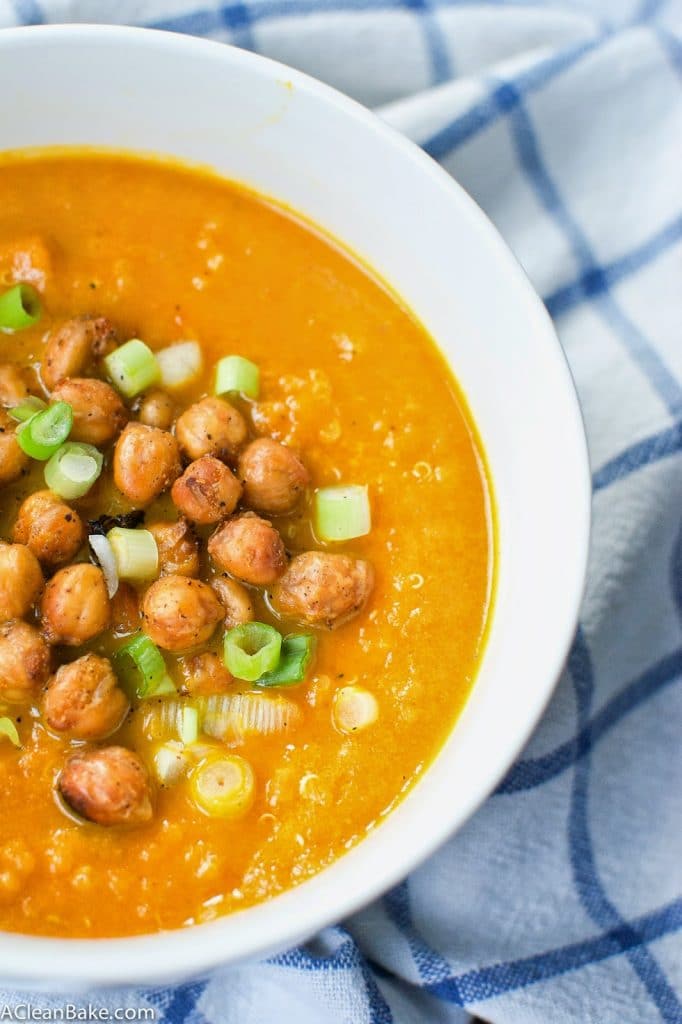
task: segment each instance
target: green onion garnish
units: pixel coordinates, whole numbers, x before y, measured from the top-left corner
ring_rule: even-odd
[[[37,413],[47,409],[47,403],[35,396],[30,396],[19,404],[9,410],[9,415],[15,420],[21,423],[25,422]]]
[[[5,736],[15,747],[20,747],[20,742],[18,732],[14,721],[8,717],[2,717],[0,720],[0,739]]]
[[[321,487],[316,493],[314,500],[314,509],[315,531],[320,540],[327,541],[342,541],[364,536],[371,531],[371,515],[367,487],[359,485]]]
[[[165,662],[158,648],[146,634],[138,634],[116,652],[114,662],[124,684],[140,698],[149,698],[174,693],[176,689],[167,671]]]
[[[178,342],[157,352],[156,357],[160,373],[160,382],[162,387],[171,390],[185,387],[198,377],[203,367],[203,355],[198,342],[194,341]]]
[[[17,437],[20,446],[26,454],[37,460],[46,461],[56,452],[67,439],[73,425],[73,409],[67,402],[58,402],[35,414],[18,428]]]
[[[224,636],[224,662],[233,676],[248,681],[258,680],[262,675],[275,669],[279,661],[282,644],[281,634],[272,626],[258,622],[249,622],[231,629]]]
[[[265,687],[293,685],[304,680],[313,658],[315,649],[315,638],[309,634],[304,634],[287,637],[282,642],[279,662],[273,670],[265,673],[255,681],[255,685]]]
[[[114,555],[119,580],[145,581],[155,579],[158,574],[158,550],[155,538],[149,531],[142,529],[129,529],[121,527],[114,527],[106,535]]]
[[[86,494],[100,476],[103,464],[103,457],[100,451],[92,445],[74,442],[67,442],[61,446],[46,464],[44,471],[45,482],[50,490],[66,500],[74,500]]]
[[[218,361],[216,366],[214,391],[217,396],[229,393],[241,393],[255,400],[259,395],[260,373],[258,366],[241,356],[227,356]]]
[[[199,734],[199,713],[197,707],[187,706],[183,706],[179,720],[179,727],[178,731],[181,742],[186,746],[190,745],[197,742]]]
[[[6,331],[18,331],[34,325],[39,319],[41,314],[41,305],[39,295],[33,287],[27,284],[17,284],[0,296],[0,329]]]
[[[159,383],[161,375],[159,365],[153,353],[145,343],[138,339],[132,339],[108,355],[103,361],[113,385],[127,398],[133,398],[151,386]]]
[[[217,818],[234,819],[241,817],[249,811],[254,799],[255,783],[253,771],[249,763],[238,754],[224,754],[209,757],[195,767],[190,777],[190,790],[198,808],[211,817]]]

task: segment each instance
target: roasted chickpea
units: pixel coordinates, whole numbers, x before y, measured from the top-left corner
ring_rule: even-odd
[[[253,441],[244,449],[239,459],[238,474],[244,485],[244,500],[247,505],[258,511],[276,515],[291,512],[298,502],[310,479],[307,469],[291,449],[269,438],[260,438]]]
[[[287,563],[285,547],[277,530],[267,521],[251,513],[224,522],[213,534],[208,543],[209,554],[221,571],[225,571],[247,583],[258,586],[267,586],[275,582],[284,571]]]
[[[151,787],[146,769],[140,758],[129,750],[118,745],[76,752],[68,759],[59,778],[58,787],[60,794],[70,808],[84,818],[102,826],[136,825],[148,822],[152,816]]]
[[[170,433],[138,423],[129,423],[117,441],[114,453],[114,479],[117,486],[133,505],[143,507],[168,488],[180,474],[181,468],[177,442]]]
[[[108,627],[110,619],[110,604],[102,570],[90,563],[78,563],[61,569],[47,582],[41,603],[41,611],[43,632],[49,643],[74,646],[84,643],[98,635]]]
[[[127,412],[118,395],[106,382],[92,378],[67,378],[57,385],[52,394],[52,402],[63,401],[72,406],[74,417],[70,440],[82,442],[97,446],[105,445],[113,440],[122,429],[127,420]]]
[[[176,435],[183,452],[194,460],[206,455],[211,455],[226,462],[233,462],[236,458],[239,449],[247,439],[247,425],[241,413],[226,401],[215,397],[208,397],[192,405],[178,418],[176,425]]]
[[[295,556],[273,592],[273,606],[283,615],[300,619],[311,625],[324,625],[331,629],[347,620],[359,612],[366,602],[373,587],[374,573],[370,563],[341,554],[313,551]]]
[[[234,627],[254,620],[255,616],[254,607],[247,589],[235,580],[225,575],[213,577],[210,584],[216,593],[223,607],[225,613],[224,622],[225,628],[230,629]]]
[[[61,499],[48,490],[33,492],[22,504],[13,531],[13,540],[18,543],[27,545],[42,564],[50,568],[54,568],[69,561],[75,556],[85,539],[85,528],[78,514]]]
[[[110,627],[116,637],[123,637],[131,635],[139,629],[140,621],[140,615],[139,600],[137,592],[131,584],[124,582],[120,582],[114,596],[110,599],[111,617]]]
[[[129,701],[119,685],[108,659],[89,653],[75,661],[61,666],[48,682],[44,705],[45,721],[54,732],[67,733],[74,739],[97,740],[105,738],[120,726],[129,708]]]
[[[46,683],[50,670],[50,652],[47,644],[36,628],[20,620],[13,620],[0,625],[0,700],[12,703],[21,703],[31,701],[38,689]]]
[[[16,364],[10,363],[0,363],[0,405],[11,407],[18,405],[34,391],[35,383],[31,378],[27,369]]]
[[[199,548],[197,539],[188,522],[181,518],[175,522],[160,522],[151,524],[146,527],[155,538],[158,550],[160,575],[177,575],[195,577],[199,575],[200,567]]]
[[[214,694],[225,693],[233,683],[234,679],[219,657],[214,652],[205,652],[182,660],[179,666],[184,678],[183,691],[194,696],[208,696]]]
[[[211,587],[200,581],[177,575],[163,577],[152,584],[146,593],[143,602],[144,630],[158,646],[171,651],[187,650],[208,641],[223,616],[223,609]]]
[[[42,361],[41,374],[46,387],[51,390],[67,377],[78,377],[90,365],[109,353],[117,345],[117,333],[109,320],[103,317],[81,316],[66,322],[49,336]]]
[[[20,478],[27,469],[30,461],[29,457],[20,447],[16,434],[16,424],[4,410],[0,408],[0,486],[11,483]]]
[[[172,500],[181,512],[194,522],[204,525],[215,524],[232,513],[238,503],[242,488],[239,482],[230,469],[213,456],[203,456],[189,465],[182,475],[175,482],[171,491]]]
[[[175,418],[175,407],[172,399],[167,393],[159,389],[153,389],[141,398],[137,411],[138,419],[143,424],[164,430],[170,430]]]
[[[44,580],[40,566],[35,556],[28,547],[21,544],[11,544],[0,541],[0,622],[25,616],[42,591]]]

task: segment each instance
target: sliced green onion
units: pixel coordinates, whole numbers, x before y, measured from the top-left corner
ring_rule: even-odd
[[[13,720],[8,717],[2,717],[0,720],[0,739],[5,736],[15,747],[20,747],[20,740],[16,726]]]
[[[191,759],[185,751],[182,744],[176,741],[170,741],[158,746],[153,755],[153,761],[155,773],[160,783],[165,786],[169,786],[178,782],[187,772],[191,766]]]
[[[17,284],[0,296],[0,329],[7,331],[18,331],[34,325],[39,319],[41,314],[41,305],[38,293],[30,284]]]
[[[30,396],[19,404],[9,410],[9,415],[15,420],[22,423],[30,419],[33,415],[46,409],[48,405],[41,399],[34,396]]]
[[[155,352],[160,371],[160,382],[162,386],[170,390],[185,387],[198,377],[203,367],[203,358],[201,349],[197,341],[187,341],[174,344],[162,350]]]
[[[241,817],[249,810],[253,802],[255,789],[254,773],[249,763],[238,754],[221,754],[202,761],[193,771],[190,777],[190,787],[192,795],[198,807],[211,817],[232,819]]]
[[[344,734],[352,734],[373,724],[378,719],[379,709],[376,697],[364,687],[357,685],[348,685],[341,688],[335,695],[332,712],[332,720],[335,727]]]
[[[226,742],[239,741],[252,736],[272,735],[292,731],[301,723],[302,715],[296,703],[280,695],[247,692],[214,695],[203,697],[171,699],[147,704],[143,710],[143,730],[148,739],[165,740],[180,734],[184,710],[188,707],[195,708],[198,714],[200,729],[209,736]]]
[[[199,732],[199,713],[196,707],[186,706],[182,710],[179,722],[179,737],[182,743],[188,746],[198,741]]]
[[[304,680],[313,658],[315,647],[315,638],[309,634],[291,636],[283,640],[281,648],[280,660],[275,669],[264,674],[255,681],[255,685],[264,687],[293,685]]]
[[[57,402],[44,410],[35,414],[21,425],[17,432],[17,438],[20,446],[26,454],[37,460],[45,461],[55,454],[69,436],[73,422],[73,409],[67,402]]]
[[[103,360],[111,380],[115,387],[127,398],[133,398],[151,386],[159,383],[161,376],[159,365],[154,354],[144,342],[138,339],[132,339],[116,349]]]
[[[258,366],[245,358],[240,356],[233,355],[224,357],[217,363],[216,367],[214,391],[216,395],[236,392],[241,393],[252,399],[257,399],[259,395],[260,373]]]
[[[275,668],[279,661],[282,642],[281,634],[272,626],[258,622],[249,622],[236,627],[226,632],[224,640],[224,662],[233,676],[248,681],[254,681]]]
[[[125,683],[132,689],[139,698],[147,698],[176,693],[176,689],[167,671],[166,665],[160,651],[150,638],[144,634],[138,634],[116,652],[114,658],[115,664]]]
[[[44,470],[45,482],[50,490],[67,500],[74,500],[86,494],[100,476],[103,464],[103,457],[100,451],[92,445],[75,442],[68,442],[60,447],[47,463]]]
[[[315,532],[322,541],[342,541],[364,536],[371,531],[371,514],[367,487],[362,485],[323,487],[316,492],[314,500]]]
[[[89,544],[98,562],[104,576],[108,594],[110,599],[114,597],[118,589],[119,584],[118,571],[112,547],[105,536],[93,534],[88,537]]]
[[[142,581],[155,579],[158,574],[158,549],[155,538],[149,531],[142,529],[129,529],[121,527],[113,527],[106,536],[112,548],[116,564],[118,578],[122,580]]]

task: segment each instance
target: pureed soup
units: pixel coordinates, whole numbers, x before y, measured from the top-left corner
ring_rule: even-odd
[[[195,924],[269,898],[317,873],[379,824],[433,759],[452,727],[473,684],[490,605],[493,552],[490,491],[477,434],[453,378],[423,328],[370,271],[289,211],[216,177],[163,163],[110,155],[62,151],[0,159],[0,619],[0,929],[58,936],[121,936]]]

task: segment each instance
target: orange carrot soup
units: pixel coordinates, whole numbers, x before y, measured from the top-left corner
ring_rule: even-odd
[[[189,926],[271,898],[322,870],[377,826],[429,765],[446,739],[473,685],[489,612],[494,555],[490,487],[477,434],[457,385],[426,331],[381,280],[331,240],[284,207],[207,173],[130,156],[64,150],[0,158],[0,847],[0,929],[53,936],[121,936]]]

